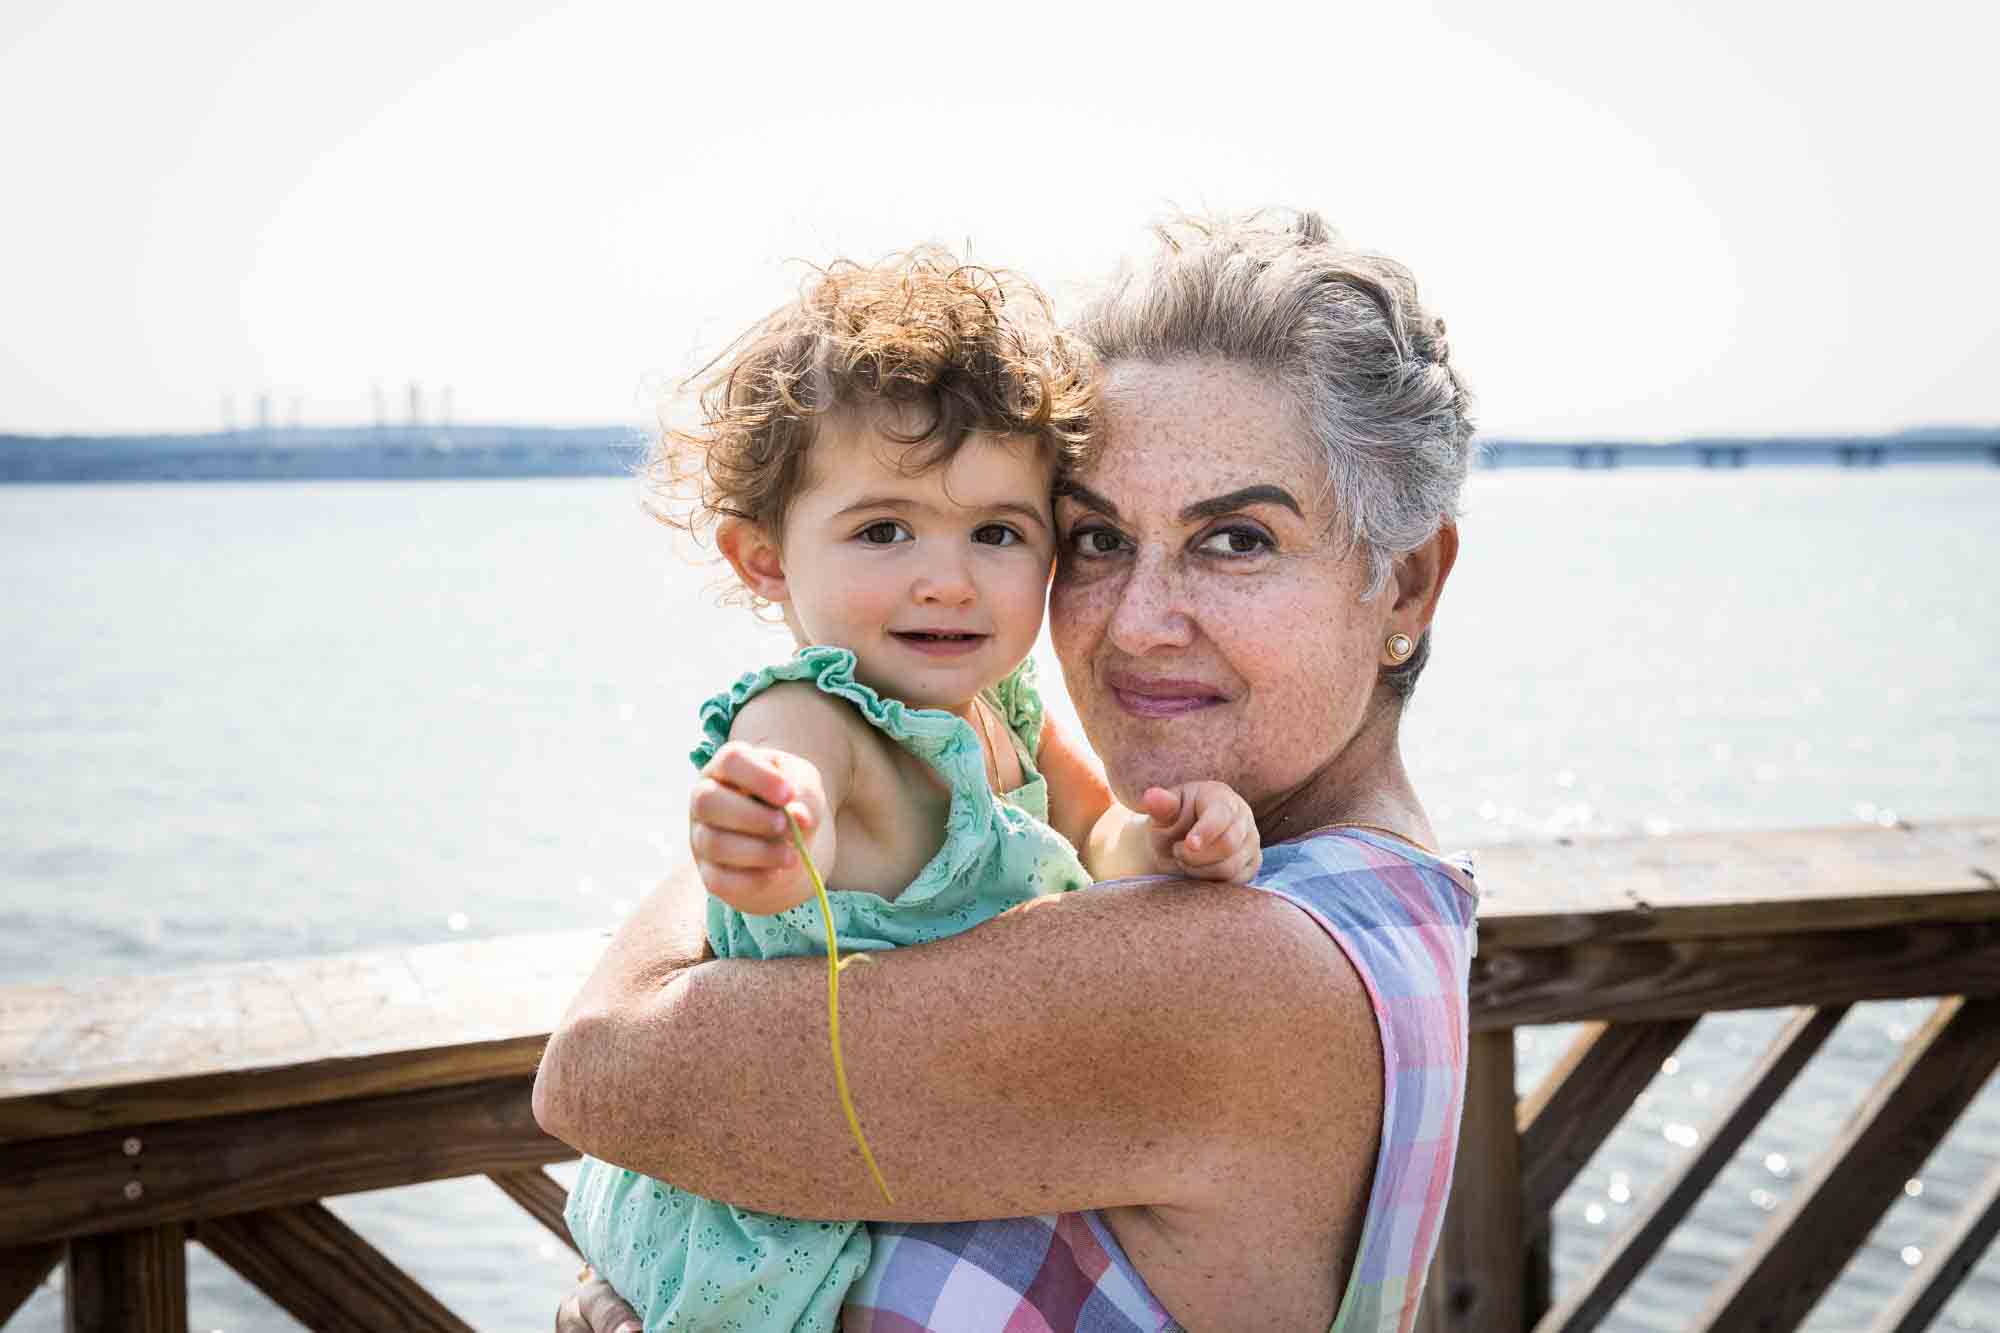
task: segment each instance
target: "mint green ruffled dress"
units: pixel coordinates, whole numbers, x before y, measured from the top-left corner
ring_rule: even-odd
[[[703,739],[690,756],[700,768],[727,739],[737,709],[776,682],[804,681],[855,706],[872,726],[935,769],[949,785],[950,799],[944,843],[911,884],[892,900],[864,891],[830,891],[829,899],[843,952],[887,949],[949,937],[1043,893],[1072,891],[1090,882],[1074,849],[1048,825],[1048,788],[1034,764],[1044,710],[1027,661],[985,697],[1006,721],[1021,763],[1025,785],[1001,798],[990,791],[983,752],[970,724],[952,714],[885,699],[855,679],[855,657],[845,649],[815,646],[778,665],[750,673],[702,707]],[[863,1222],[796,1221],[701,1198],[666,1183],[586,1157],[565,1211],[570,1231],[591,1265],[639,1312],[646,1330],[795,1330],[831,1333],[847,1290],[870,1260],[871,1241]],[[774,916],[747,916],[710,897],[706,933],[717,956],[725,958],[824,957],[824,935],[815,898]],[[826,1115],[842,1119],[828,1056]],[[893,1185],[895,1144],[872,1142]]]

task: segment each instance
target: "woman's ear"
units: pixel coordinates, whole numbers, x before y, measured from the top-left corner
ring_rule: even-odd
[[[1443,588],[1455,564],[1459,547],[1459,537],[1455,522],[1446,520],[1430,539],[1396,563],[1394,572],[1395,594],[1392,616],[1398,629],[1416,639],[1429,627]]]
[[[786,603],[789,598],[781,551],[778,545],[762,527],[747,519],[730,516],[720,519],[716,529],[717,547],[746,588],[757,597],[774,604]]]

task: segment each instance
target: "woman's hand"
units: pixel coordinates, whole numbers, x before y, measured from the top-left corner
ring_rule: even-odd
[[[561,1303],[556,1314],[555,1333],[641,1333],[641,1324],[635,1312],[619,1298],[610,1284],[586,1268],[581,1282]]]
[[[830,874],[833,857],[828,797],[817,765],[789,751],[731,740],[715,753],[692,790],[690,801],[690,846],[699,876],[710,893],[745,914],[770,915],[792,908],[812,896],[812,885],[792,842],[787,813],[796,819],[823,874]]]
[[[1261,868],[1261,840],[1249,805],[1233,788],[1221,782],[1195,781],[1171,789],[1151,787],[1141,797],[1150,823],[1146,830],[1157,873],[1182,874],[1192,879],[1248,883]]]

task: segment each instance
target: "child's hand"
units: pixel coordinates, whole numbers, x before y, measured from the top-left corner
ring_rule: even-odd
[[[794,846],[786,814],[795,816],[822,872],[831,862],[831,842],[819,832],[827,826],[828,801],[818,769],[809,761],[786,751],[731,741],[723,745],[704,768],[690,798],[690,849],[705,887],[718,898],[745,914],[770,915],[789,909],[813,895],[812,885]]]
[[[1150,824],[1148,832],[1158,872],[1183,874],[1190,878],[1241,883],[1250,882],[1261,866],[1261,840],[1249,805],[1226,783],[1197,780],[1171,789],[1151,787],[1141,797]]]

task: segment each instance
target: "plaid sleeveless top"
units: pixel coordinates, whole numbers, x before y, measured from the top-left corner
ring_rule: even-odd
[[[1436,1245],[1456,1152],[1464,1095],[1468,1022],[1467,983],[1475,939],[1476,894],[1468,865],[1440,860],[1394,837],[1344,826],[1267,849],[1255,887],[1281,896],[1312,916],[1342,950],[1365,985],[1378,1021],[1384,1065],[1383,1129],[1356,1259],[1333,1325],[1333,1333],[1410,1333]],[[1168,1333],[1179,1328],[1147,1286],[1097,1212],[961,1223],[872,1223],[874,1255],[843,1310],[843,1333]]]

